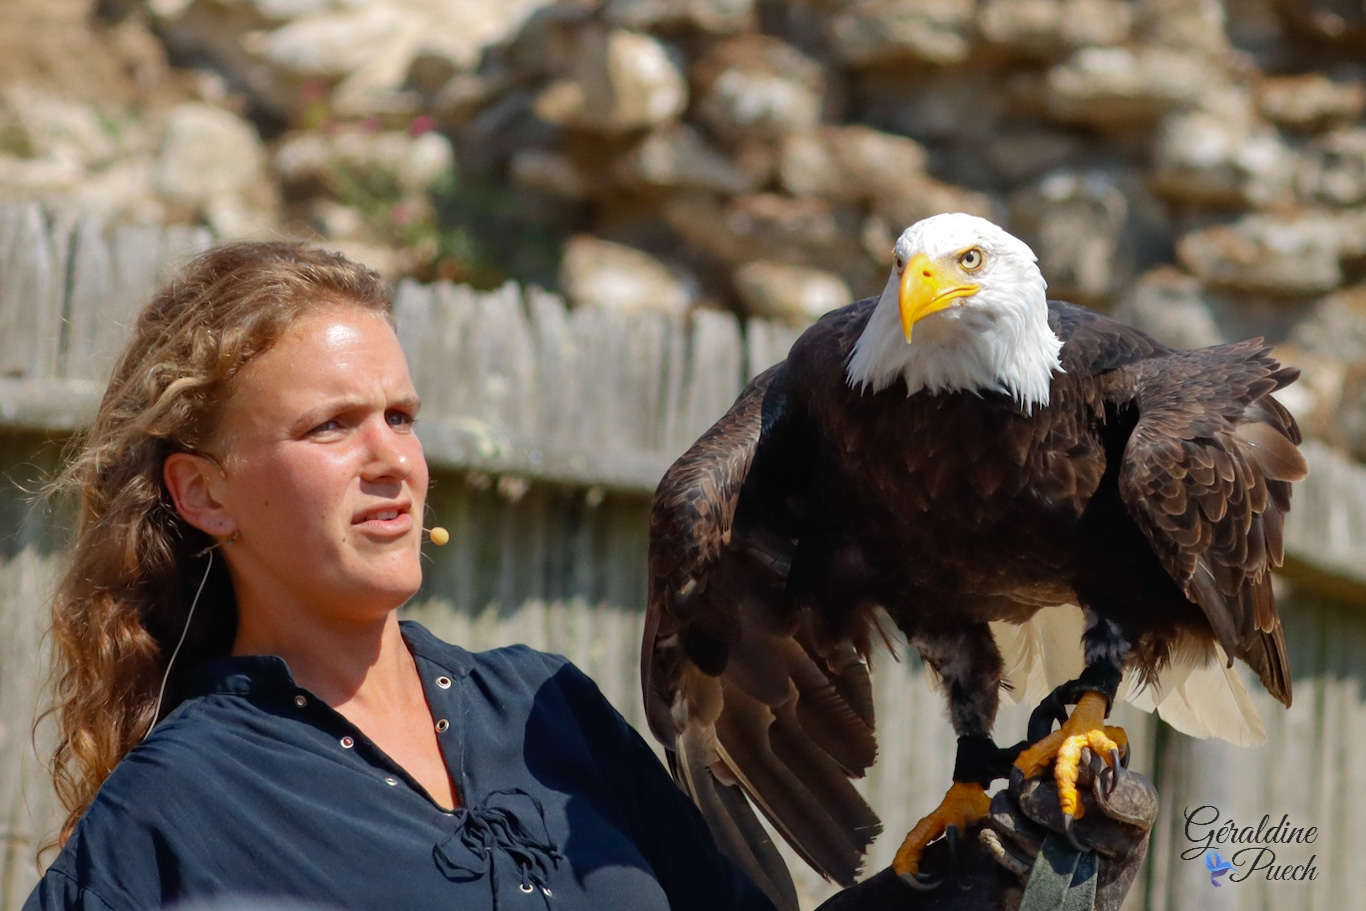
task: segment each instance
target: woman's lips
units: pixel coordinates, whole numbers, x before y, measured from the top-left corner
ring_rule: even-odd
[[[413,527],[411,515],[406,507],[391,507],[391,508],[368,510],[360,514],[353,520],[353,524],[365,531],[386,535],[402,535]]]

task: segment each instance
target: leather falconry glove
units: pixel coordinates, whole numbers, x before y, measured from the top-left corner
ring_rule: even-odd
[[[1048,835],[1053,834],[1051,846],[1067,850],[1056,784],[1049,778],[1026,781],[1016,769],[1007,788],[993,797],[990,817],[962,837],[952,851],[945,839],[932,844],[923,856],[921,876],[941,879],[939,887],[929,891],[915,890],[901,881],[890,867],[825,901],[817,911],[1018,911],[1034,866]],[[1095,911],[1118,911],[1142,864],[1158,809],[1158,797],[1152,784],[1142,776],[1127,770],[1116,779],[1104,762],[1087,751],[1078,782],[1083,810],[1071,832],[1082,845],[1094,851]],[[1084,854],[1077,867],[1092,863]],[[1036,897],[1029,911],[1042,907]]]

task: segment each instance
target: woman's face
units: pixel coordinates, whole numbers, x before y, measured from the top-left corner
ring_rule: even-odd
[[[420,534],[428,471],[413,425],[419,404],[399,342],[387,322],[378,314],[351,307],[342,307],[303,316],[269,349],[248,363],[238,375],[218,431],[224,472],[212,481],[215,497],[235,526],[236,537],[227,553],[241,610],[260,600],[268,611],[290,604],[333,617],[368,622],[406,601],[421,585]]]

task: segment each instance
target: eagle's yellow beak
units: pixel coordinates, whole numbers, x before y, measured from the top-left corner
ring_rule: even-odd
[[[955,299],[974,295],[980,288],[975,284],[954,284],[950,277],[942,275],[940,269],[924,253],[914,255],[906,265],[902,274],[899,297],[900,315],[907,343],[911,342],[913,325],[921,319],[949,307]]]

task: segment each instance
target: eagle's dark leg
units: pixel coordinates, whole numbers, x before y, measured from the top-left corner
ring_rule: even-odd
[[[909,637],[923,658],[941,677],[948,694],[951,720],[959,739],[952,785],[938,808],[919,821],[906,837],[892,864],[897,873],[912,886],[932,886],[917,878],[920,854],[930,842],[947,833],[954,836],[988,814],[990,802],[984,790],[996,779],[1007,775],[1018,748],[1001,750],[989,736],[999,703],[999,686],[1005,668],[988,627],[984,623],[932,634],[918,633]]]
[[[1116,784],[1122,772],[1121,752],[1127,752],[1127,737],[1121,729],[1104,725],[1121,681],[1123,666],[1129,654],[1128,643],[1118,625],[1087,610],[1087,628],[1083,638],[1087,665],[1080,677],[1056,688],[1030,716],[1029,737],[1033,744],[1021,752],[1014,763],[1028,778],[1038,775],[1052,762],[1064,820],[1064,831],[1072,841],[1071,822],[1082,813],[1076,786],[1082,750],[1088,748],[1108,759]],[[1051,729],[1053,721],[1062,721],[1061,729],[1053,733]],[[1069,716],[1064,709],[1067,705],[1077,706]]]

